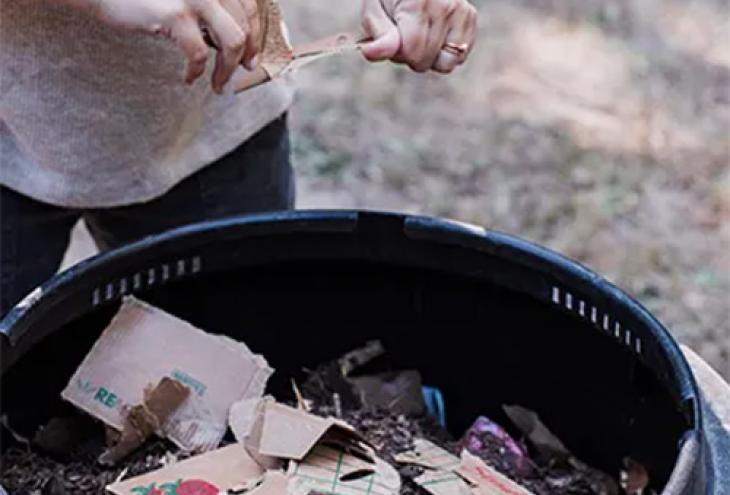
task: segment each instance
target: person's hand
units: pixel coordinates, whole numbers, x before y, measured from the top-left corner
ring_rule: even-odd
[[[362,23],[366,34],[372,37],[373,41],[365,45],[362,51],[366,58],[371,61],[390,60],[408,65],[417,72],[432,70],[442,73],[449,73],[466,60],[475,42],[477,25],[477,10],[466,0],[363,0]]]
[[[256,0],[66,0],[72,4],[87,8],[107,23],[124,28],[143,31],[168,37],[176,43],[187,59],[186,82],[191,83],[201,76],[204,72],[210,48],[206,43],[202,29],[206,29],[218,49],[212,80],[213,89],[220,94],[240,63],[250,69],[254,67],[260,26]]]

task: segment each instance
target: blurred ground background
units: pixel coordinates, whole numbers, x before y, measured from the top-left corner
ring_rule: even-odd
[[[299,177],[299,208],[372,208],[438,215],[497,229],[543,244],[587,265],[640,299],[679,339],[694,348],[727,379],[730,374],[730,0],[478,0],[482,26],[479,42],[468,64],[451,77],[417,75],[387,64],[367,65],[356,55],[330,59],[306,68],[299,76],[301,89],[292,116],[294,158]],[[303,41],[358,26],[359,0],[281,0],[294,40]],[[88,252],[88,241],[78,228],[69,260]]]

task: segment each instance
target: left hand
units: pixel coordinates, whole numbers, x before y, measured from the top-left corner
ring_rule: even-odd
[[[466,0],[363,0],[362,23],[366,34],[372,37],[373,41],[365,45],[362,50],[366,58],[371,61],[390,60],[409,65],[414,71],[421,72],[432,70],[442,73],[450,73],[458,66],[464,63],[474,45],[477,28],[477,10]]]

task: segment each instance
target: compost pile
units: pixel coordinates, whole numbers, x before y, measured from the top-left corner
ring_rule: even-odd
[[[280,402],[262,394],[271,370],[262,357],[251,354],[243,345],[226,338],[208,335],[180,320],[136,300],[128,300],[70,382],[62,397],[87,414],[71,407],[39,429],[31,440],[15,434],[16,445],[3,450],[0,483],[10,495],[219,495],[232,494],[271,495],[413,495],[521,495],[565,494],[610,495],[647,493],[648,476],[640,464],[629,461],[620,481],[576,459],[533,411],[517,406],[505,406],[505,412],[522,436],[514,436],[485,416],[476,418],[472,426],[457,439],[446,430],[446,405],[438,389],[425,387],[417,370],[394,370],[387,364],[386,349],[375,341],[310,371],[299,385],[292,380],[291,393]],[[248,387],[241,393],[238,379],[237,396],[226,405],[224,417],[216,416],[216,403],[201,400],[215,388],[210,380],[199,381],[183,371],[184,362],[167,376],[149,381],[138,403],[126,403],[109,388],[90,387],[83,371],[105,372],[97,366],[110,358],[104,354],[104,339],[130,324],[142,329],[135,338],[143,338],[146,322],[164,339],[165,327],[186,324],[186,330],[170,327],[172,332],[190,332],[196,352],[204,352],[203,340],[218,339],[217,376],[225,375],[226,353],[247,357]],[[115,426],[109,415],[117,409],[123,421]],[[82,401],[92,400],[104,406],[95,409]],[[4,418],[2,427],[11,432],[13,427]]]

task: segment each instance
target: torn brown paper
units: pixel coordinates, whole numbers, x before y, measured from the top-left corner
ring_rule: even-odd
[[[417,438],[413,440],[414,446],[413,450],[401,453],[395,456],[395,461],[399,463],[417,465],[434,470],[439,470],[450,471],[457,468],[460,464],[460,459],[455,455],[425,439],[421,438]]]
[[[361,44],[362,36],[357,33],[342,33],[295,48],[290,43],[287,29],[278,0],[257,0],[257,4],[260,23],[259,52],[258,57],[259,63],[255,70],[246,74],[235,84],[235,92],[241,92],[293,71],[317,59],[351,50],[357,50]]]
[[[223,336],[211,335],[176,317],[133,298],[126,298],[117,314],[102,334],[77,370],[62,394],[63,398],[117,430],[122,430],[129,411],[134,405],[142,403],[144,388],[151,383],[157,383],[164,377],[174,378],[191,390],[190,396],[161,426],[162,433],[184,450],[205,451],[217,447],[227,429],[228,413],[231,404],[241,399],[261,397],[268,379],[273,371],[263,357],[253,354],[244,344]]]
[[[294,462],[290,474],[293,481],[293,485],[298,491],[313,492],[342,495],[397,495],[400,490],[401,482],[400,475],[391,465],[381,459],[375,457],[373,461],[365,460],[339,449],[320,444],[313,448],[301,462]]]
[[[136,495],[143,493],[217,493],[226,491],[245,484],[250,480],[259,478],[265,473],[240,444],[234,444],[175,463],[162,469],[120,482],[109,485],[106,490],[116,495]]]
[[[497,471],[477,457],[464,450],[461,454],[461,465],[454,471],[471,484],[473,484],[473,495],[533,495],[531,492]]]
[[[260,36],[258,42],[259,52],[258,56],[259,63],[255,70],[247,74],[236,83],[236,92],[243,91],[272,79],[280,74],[294,58],[293,49],[289,40],[278,0],[257,0],[257,5],[260,24]]]
[[[99,462],[104,465],[113,465],[131,453],[144,443],[152,434],[161,432],[161,428],[171,414],[180,407],[189,396],[190,390],[180,383],[165,376],[156,387],[145,390],[143,403],[132,407],[125,420],[123,429],[115,445],[105,451],[99,458]]]

